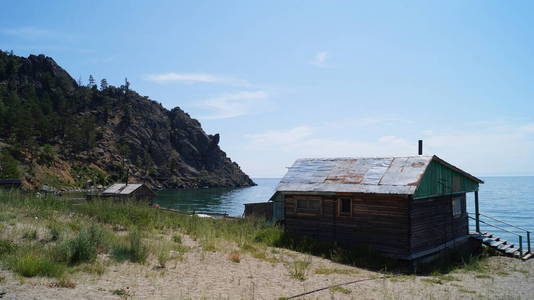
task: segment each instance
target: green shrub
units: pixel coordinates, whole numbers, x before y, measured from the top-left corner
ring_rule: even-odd
[[[28,277],[40,276],[53,277],[58,277],[62,275],[65,269],[65,266],[59,263],[55,262],[49,258],[45,256],[40,256],[30,253],[19,256],[12,256],[8,265],[13,271],[23,276]]]
[[[50,224],[49,223],[48,227],[50,231],[50,240],[53,241],[58,241],[60,238],[62,230],[60,225],[58,223],[54,222]]]
[[[14,253],[17,248],[17,246],[13,241],[9,240],[0,240],[0,258],[4,257],[4,256],[9,254]]]
[[[180,244],[182,243],[182,239],[180,235],[174,235],[172,238],[172,240],[176,243]]]
[[[127,245],[121,244],[117,244],[112,247],[111,252],[113,259],[119,262],[122,262],[130,259],[131,255],[130,247]]]
[[[16,218],[16,214],[12,213],[7,213],[0,215],[0,222],[3,222],[11,220]]]
[[[81,263],[95,261],[98,253],[98,249],[104,245],[104,234],[102,229],[94,225],[88,228],[83,228],[75,238],[67,241],[60,246],[58,259],[67,263],[70,265],[75,265]]]
[[[170,250],[169,248],[164,246],[160,246],[157,251],[157,257],[159,265],[161,268],[165,268],[166,267],[166,263],[171,259],[170,254]]]
[[[132,230],[129,235],[130,245],[131,257],[131,261],[134,262],[144,263],[146,260],[148,256],[148,247],[143,243],[142,238],[140,232],[136,229]]]
[[[283,232],[280,228],[276,227],[266,227],[262,229],[261,229],[255,234],[254,241],[257,242],[265,244],[269,246],[276,246],[281,241],[283,236]]]
[[[130,260],[131,262],[144,263],[148,256],[148,247],[143,243],[141,235],[138,229],[134,229],[129,233],[128,238],[128,243],[120,242],[113,246],[112,251],[112,255],[115,260],[119,261]]]

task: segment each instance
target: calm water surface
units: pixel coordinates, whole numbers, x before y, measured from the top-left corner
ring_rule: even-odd
[[[482,177],[485,183],[479,186],[479,197],[480,213],[496,218],[516,226],[522,227],[530,231],[534,231],[534,176],[520,176],[516,177]],[[512,242],[517,244],[518,240],[517,236],[509,233],[501,231],[483,224],[481,224],[481,230],[493,233],[497,233],[502,237]],[[468,193],[467,202],[467,211],[474,216],[474,200],[473,193]],[[523,232],[506,225],[490,220],[483,218],[481,220],[487,220],[508,230],[524,234]],[[474,220],[470,220],[470,230],[475,231]],[[534,247],[534,235],[531,243]],[[526,240],[525,244],[522,246],[526,247]]]
[[[194,189],[166,190],[159,192],[156,198],[156,202],[164,207],[174,208],[185,211],[225,212],[233,216],[240,216],[244,212],[244,203],[264,202],[268,200],[274,192],[279,179],[257,178],[253,180],[259,185],[252,187],[232,189],[227,188]],[[485,183],[480,186],[479,196],[481,213],[489,215],[517,226],[523,227],[530,230],[534,230],[534,177],[482,177]],[[474,213],[474,202],[472,193],[468,193],[467,208],[469,213]],[[498,232],[505,238],[517,243],[517,237],[506,232]],[[497,229],[490,229],[482,223],[482,230],[496,233]],[[474,231],[474,222],[470,221],[471,231]],[[505,225],[500,225],[507,229],[514,229]]]
[[[160,191],[157,195],[155,201],[163,207],[167,207],[189,212],[198,211],[206,212],[227,213],[232,216],[241,216],[244,211],[244,203],[267,202],[273,193],[280,179],[264,178],[256,178],[252,180],[257,184],[257,186],[241,188],[217,188],[166,190]]]

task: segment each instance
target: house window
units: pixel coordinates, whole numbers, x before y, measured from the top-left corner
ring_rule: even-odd
[[[301,199],[297,200],[297,209],[298,211],[311,212],[319,212],[321,208],[321,204],[320,200],[310,199]]]
[[[339,216],[351,216],[352,208],[352,203],[351,199],[347,198],[342,198],[338,200],[338,212]]]
[[[461,190],[461,180],[460,176],[456,175],[453,175],[452,186],[452,191],[453,193],[462,191]]]
[[[453,217],[456,217],[461,215],[462,213],[462,202],[463,198],[461,197],[456,197],[452,199],[452,211]]]

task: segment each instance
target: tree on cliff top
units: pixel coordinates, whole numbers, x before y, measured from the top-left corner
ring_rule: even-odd
[[[0,179],[17,179],[20,177],[20,173],[18,169],[18,163],[8,151],[5,150],[0,152]]]

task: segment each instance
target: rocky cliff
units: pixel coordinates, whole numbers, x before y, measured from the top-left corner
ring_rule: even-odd
[[[79,84],[51,58],[41,55],[24,58],[0,51],[0,152],[0,178],[20,176],[28,187],[38,188],[44,184],[59,187],[83,187],[108,184],[117,181],[124,181],[127,175],[130,181],[144,182],[154,187],[165,188],[198,187],[234,187],[254,185],[252,181],[219,147],[219,134],[209,135],[204,132],[199,122],[177,107],[169,111],[160,104],[131,90],[127,81],[120,87],[109,86],[104,80],[99,89],[92,78],[87,86]],[[6,174],[7,168],[2,168],[2,161],[17,161],[17,167],[14,174]]]

